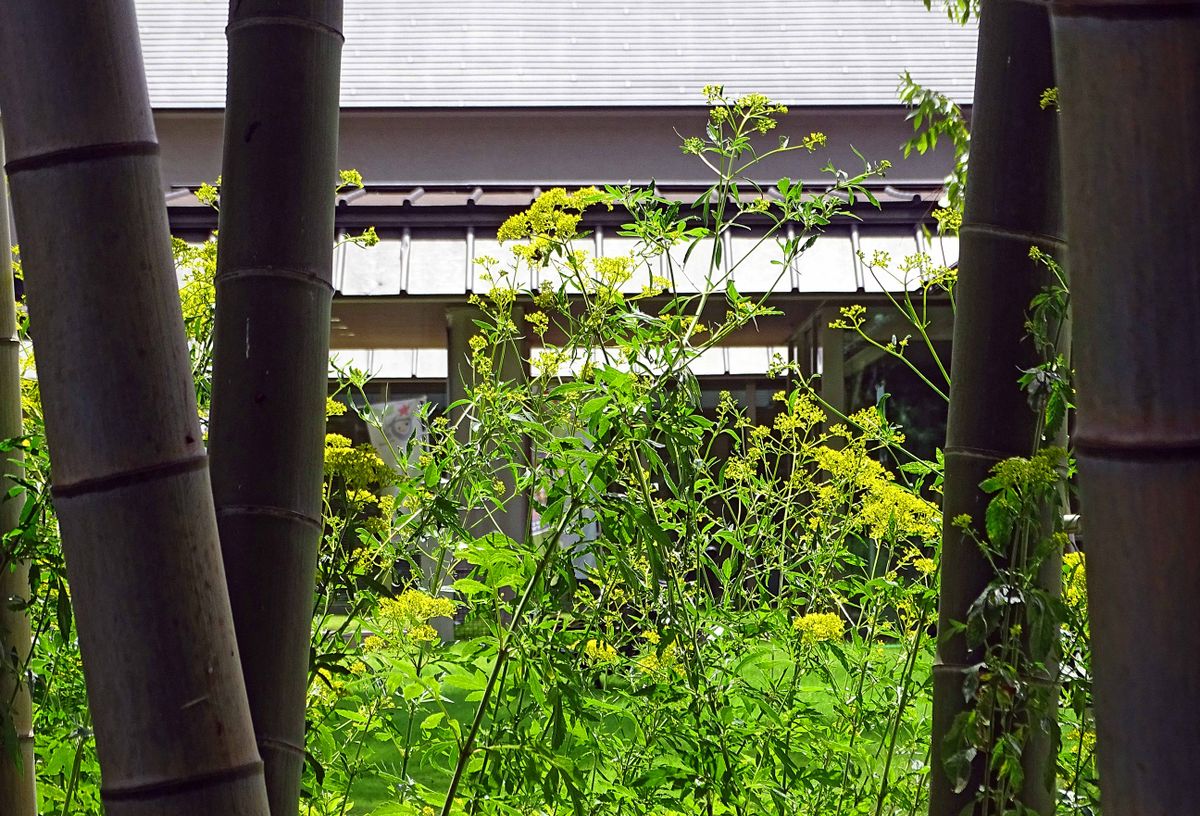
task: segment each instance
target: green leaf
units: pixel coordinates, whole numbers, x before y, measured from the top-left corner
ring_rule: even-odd
[[[468,597],[481,594],[492,594],[491,588],[485,584],[476,580],[469,578],[462,578],[455,581],[452,586],[454,590]]]
[[[61,579],[55,576],[55,585],[57,590],[56,599],[56,614],[58,626],[63,639],[68,641],[71,637],[73,615],[69,596]]]
[[[985,516],[985,527],[989,539],[994,545],[1001,546],[1007,544],[1011,534],[1014,522],[1012,510],[1004,496],[998,496],[988,504]]]

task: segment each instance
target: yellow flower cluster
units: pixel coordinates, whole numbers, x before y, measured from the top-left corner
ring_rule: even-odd
[[[703,92],[710,104],[715,106],[710,110],[710,121],[717,126],[734,122],[735,118],[744,120],[755,130],[761,133],[765,133],[774,128],[777,123],[773,117],[780,114],[786,114],[788,110],[786,106],[773,103],[768,97],[759,93],[746,94],[730,104],[724,98],[723,89],[718,86],[706,86]]]
[[[962,225],[963,211],[959,208],[939,208],[934,210],[932,214],[938,225],[938,232],[944,234],[957,235]]]
[[[857,501],[851,501],[853,512],[852,521],[856,526],[866,529],[872,538],[879,540],[916,537],[925,540],[937,539],[940,531],[940,513],[937,506],[894,482],[893,475],[867,453],[861,437],[842,450],[823,446],[812,449],[814,460],[818,467],[828,473],[831,482],[819,488],[814,515],[824,512],[819,505],[843,501],[861,493]]]
[[[995,478],[1005,486],[1024,489],[1034,493],[1049,489],[1057,483],[1060,477],[1060,469],[1066,460],[1066,453],[1062,448],[1048,447],[1040,450],[1031,458],[1013,457],[1002,461],[993,467],[992,472]]]
[[[317,669],[316,676],[310,686],[308,693],[311,701],[327,705],[335,703],[346,694],[345,681],[337,678],[326,668]]]
[[[561,348],[547,348],[538,352],[530,361],[531,365],[536,371],[536,376],[545,378],[558,376],[561,367],[568,362],[567,352]]]
[[[827,417],[823,410],[805,393],[796,393],[789,401],[785,394],[781,400],[788,403],[788,410],[776,416],[774,423],[775,429],[786,436],[790,434],[804,434],[816,426],[826,421]]]
[[[887,423],[886,419],[880,411],[873,407],[863,409],[851,414],[848,418],[851,424],[858,428],[867,439],[888,443],[901,444],[905,441],[905,436],[894,427]]]
[[[753,461],[750,457],[730,457],[727,461],[724,470],[724,474],[726,479],[733,482],[742,482],[750,479],[756,474],[756,467]]]
[[[327,418],[331,417],[344,415],[347,412],[348,408],[345,404],[327,396],[325,413]]]
[[[912,565],[920,575],[925,576],[932,575],[937,569],[937,565],[934,559],[926,557],[919,557],[912,560]]]
[[[1087,602],[1087,585],[1085,559],[1083,552],[1075,552],[1063,553],[1063,577],[1062,598],[1067,605],[1074,609],[1084,609]]]
[[[390,480],[394,474],[369,444],[354,445],[350,439],[340,434],[327,434],[324,455],[324,470],[327,477],[340,477],[350,489],[362,489]]]
[[[619,660],[619,655],[616,648],[604,641],[599,641],[595,639],[589,639],[584,646],[584,654],[588,661],[594,665],[610,665],[615,663]]]
[[[651,297],[655,297],[664,293],[670,288],[670,280],[664,277],[652,274],[649,285],[643,287],[638,297],[644,298]]]
[[[516,297],[516,291],[510,287],[504,286],[497,286],[488,291],[488,296],[496,307],[501,311],[506,311],[515,303]]]
[[[525,320],[531,325],[536,333],[541,337],[548,331],[549,325],[549,318],[543,311],[536,311],[530,313],[525,316]]]
[[[844,623],[839,615],[835,613],[809,613],[794,619],[793,624],[793,630],[800,636],[803,643],[810,644],[840,639],[844,632]]]
[[[860,304],[854,304],[849,306],[844,306],[839,309],[840,319],[829,322],[829,328],[844,330],[857,330],[865,323],[866,307]]]
[[[553,188],[541,194],[529,209],[512,216],[503,223],[497,233],[497,239],[502,243],[529,239],[529,243],[512,248],[514,254],[532,264],[541,264],[548,260],[551,251],[554,246],[561,246],[576,236],[583,211],[601,197],[599,191],[593,187],[588,187],[569,194],[564,188]]]
[[[222,185],[222,178],[219,174],[213,183],[203,182],[194,193],[195,197],[203,204],[218,209],[220,189]]]
[[[417,590],[406,590],[398,596],[381,601],[378,614],[378,619],[385,633],[403,642],[428,643],[438,640],[438,632],[428,623],[433,619],[441,617],[452,617],[455,611],[455,604],[449,599],[433,596]]]
[[[660,655],[656,650],[650,650],[639,658],[636,663],[639,670],[646,674],[653,675],[675,670],[681,671],[677,657],[677,644],[673,642],[664,647]],[[658,644],[658,639],[650,642]]]
[[[347,501],[359,512],[369,514],[359,522],[360,526],[382,539],[388,534],[388,529],[395,511],[395,497],[389,494],[378,495],[368,490],[360,489],[355,489],[347,491]]]
[[[557,300],[557,294],[554,288],[547,282],[541,282],[537,291],[533,296],[534,304],[541,309],[547,309],[555,307]]]
[[[869,531],[871,538],[879,540],[914,537],[926,540],[936,539],[939,533],[941,517],[938,508],[930,502],[889,480],[874,483],[864,497],[858,518]]]
[[[814,131],[802,139],[802,146],[811,153],[827,144],[827,136],[822,132],[818,132]]]
[[[362,189],[364,185],[363,177],[359,171],[355,169],[344,169],[339,171],[339,176],[338,189],[346,187],[352,187],[356,189]]]

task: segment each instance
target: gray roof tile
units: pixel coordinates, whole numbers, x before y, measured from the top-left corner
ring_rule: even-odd
[[[342,91],[343,107],[377,108],[398,107],[667,106],[700,104],[700,86],[720,82],[733,94],[757,91],[791,105],[894,105],[898,74],[905,70],[960,102],[969,102],[973,88],[976,28],[955,26],[941,12],[926,12],[920,0],[745,0],[734,5],[724,0],[693,0],[687,4],[648,0],[452,0],[406,3],[398,0],[345,0],[345,44]],[[220,108],[224,105],[227,0],[136,0],[152,101],[156,108]]]

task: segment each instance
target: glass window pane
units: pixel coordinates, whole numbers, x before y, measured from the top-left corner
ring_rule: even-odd
[[[791,286],[790,276],[782,263],[783,251],[778,240],[761,236],[745,235],[736,235],[731,238],[732,252],[729,262],[733,268],[734,282],[741,293],[762,293],[770,291],[788,291]]]
[[[797,259],[798,287],[800,292],[856,292],[858,287],[856,279],[852,245],[849,233],[834,232],[823,235]]]
[[[678,245],[670,251],[670,264],[664,263],[663,277],[671,279],[673,270],[675,289],[681,293],[693,293],[709,288],[724,289],[727,266],[723,258],[720,266],[713,266],[714,239],[705,239],[692,245],[687,243]]]
[[[400,289],[401,257],[401,240],[388,238],[371,247],[344,244],[335,251],[335,288],[345,295],[397,294]]]
[[[919,288],[920,280],[917,272],[905,273],[901,271],[902,262],[919,251],[914,231],[905,233],[881,234],[864,233],[860,240],[860,249],[866,261],[862,268],[863,284],[865,292],[902,291],[906,288]],[[890,259],[888,266],[871,266],[870,263],[877,252],[886,253]]]
[[[466,292],[466,243],[465,234],[461,237],[424,237],[414,233],[411,243],[407,292],[411,294],[461,294]]]

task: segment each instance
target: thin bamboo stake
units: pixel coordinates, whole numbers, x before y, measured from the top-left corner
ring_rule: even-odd
[[[939,633],[934,685],[930,816],[957,816],[972,802],[982,782],[987,757],[977,757],[965,787],[957,794],[942,765],[942,746],[957,714],[964,710],[963,673],[981,658],[960,633],[949,637],[954,621],[965,621],[969,607],[996,576],[977,544],[952,522],[959,514],[968,514],[981,527],[988,498],[978,488],[996,462],[1012,456],[1030,456],[1039,424],[1017,383],[1020,370],[1037,364],[1037,351],[1025,336],[1025,317],[1031,300],[1049,281],[1028,255],[1031,244],[1062,260],[1057,128],[1054,115],[1039,108],[1040,94],[1054,84],[1048,11],[1042,7],[1018,0],[987,0],[982,8],[972,124],[972,147],[961,245],[947,438]],[[1025,751],[1026,788],[1023,804],[1046,816],[1053,812],[1053,753],[1048,740],[1038,740]]]
[[[153,126],[132,0],[13,0],[0,9],[0,103],[6,115],[9,176],[20,237],[52,466],[52,478],[103,778],[101,797],[109,816],[267,815],[266,796],[238,659],[170,249]]]
[[[228,25],[229,73],[220,210],[213,394],[210,434],[214,493],[229,589],[257,740],[264,762],[272,816],[293,816],[297,811],[305,751],[305,709],[316,556],[323,529],[321,507],[328,361],[339,105],[342,3],[311,0],[234,0]]]
[[[1081,508],[1087,523],[1086,548],[1100,778],[1105,813],[1164,816],[1195,812],[1200,793],[1200,706],[1195,702],[1200,681],[1200,515],[1196,512],[1200,483],[1200,349],[1194,332],[1200,297],[1200,224],[1189,206],[1200,193],[1200,2],[1057,2],[1054,6],[1054,44],[1060,91],[1067,227],[1072,246],[1075,356],[1078,388],[1077,452],[1080,464]]]
[[[4,666],[0,671],[0,704],[8,710],[3,716],[10,722],[17,741],[15,758],[7,752],[0,756],[0,814],[16,816],[36,816],[35,764],[31,695],[24,674],[31,647],[31,630],[27,611],[11,607],[29,598],[28,563],[16,560],[13,553],[0,551],[0,646],[4,656]],[[12,439],[22,435],[20,350],[15,311],[15,291],[11,263],[8,202],[6,185],[0,173],[0,439]],[[19,449],[0,455],[0,534],[16,529],[20,524],[22,504],[20,495],[4,499],[24,473]],[[3,144],[0,140],[0,164],[4,159]]]

